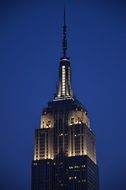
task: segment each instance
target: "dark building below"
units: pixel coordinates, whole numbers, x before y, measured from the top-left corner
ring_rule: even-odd
[[[35,190],[70,190],[97,190],[99,189],[98,176],[98,168],[96,164],[87,156],[64,157],[63,157],[61,155],[62,159],[61,157],[54,160],[47,160],[33,161],[32,166],[32,189]],[[58,159],[58,162],[57,163],[57,159]]]

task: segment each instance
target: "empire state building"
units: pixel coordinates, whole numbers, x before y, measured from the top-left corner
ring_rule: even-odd
[[[99,190],[98,168],[96,160],[96,149],[95,136],[90,126],[90,123],[88,113],[84,105],[81,104],[74,95],[72,90],[71,77],[71,65],[69,57],[67,55],[67,30],[65,15],[65,10],[64,12],[63,40],[63,54],[59,62],[59,83],[55,95],[51,101],[49,101],[47,107],[43,108],[41,117],[40,122],[40,128],[35,130],[34,158],[32,162],[32,190]]]

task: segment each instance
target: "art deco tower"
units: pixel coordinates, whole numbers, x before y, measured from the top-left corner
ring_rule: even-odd
[[[60,60],[59,67],[59,82],[58,86],[57,91],[52,101],[49,102],[47,107],[43,109],[40,122],[40,128],[35,130],[35,139],[34,154],[34,158],[32,162],[32,190],[99,190],[98,175],[98,169],[96,161],[96,156],[95,135],[90,127],[90,123],[87,110],[77,99],[74,95],[72,90],[71,79],[71,73],[70,60],[67,55],[67,40],[66,31],[65,10],[64,13],[63,40],[63,55]]]

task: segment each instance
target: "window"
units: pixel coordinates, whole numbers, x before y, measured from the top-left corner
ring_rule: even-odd
[[[82,165],[82,168],[87,167],[84,165]]]
[[[82,182],[86,182],[86,179],[82,179]]]
[[[71,118],[71,124],[75,123],[74,122],[74,118]]]
[[[34,163],[35,167],[37,164],[38,163]]]

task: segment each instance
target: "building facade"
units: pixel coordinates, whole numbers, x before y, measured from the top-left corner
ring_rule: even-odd
[[[66,31],[65,10],[64,12],[63,40],[63,55],[60,60],[59,67],[59,82],[58,86],[57,91],[52,101],[49,102],[46,108],[43,109],[41,117],[40,128],[35,130],[34,158],[32,162],[32,190],[99,190],[99,186],[98,167],[96,161],[96,151],[95,136],[90,126],[90,123],[88,113],[86,109],[77,99],[74,95],[72,90],[71,79],[71,73],[70,60],[67,55],[67,44]]]

